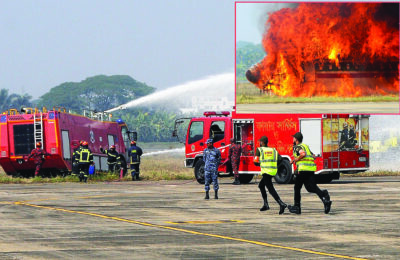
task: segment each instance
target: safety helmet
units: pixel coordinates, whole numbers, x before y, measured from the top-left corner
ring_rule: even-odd
[[[81,146],[82,146],[84,141],[82,140],[81,139],[79,143],[80,145]]]
[[[115,149],[116,148],[115,145],[111,145],[110,148],[111,149]]]
[[[42,146],[41,142],[37,142],[36,145],[36,147],[42,147]]]
[[[82,144],[82,146],[88,146],[88,142],[87,141],[83,141]]]
[[[135,145],[136,143],[136,141],[132,140],[131,143],[131,145]]]
[[[301,132],[298,132],[294,134],[293,137],[295,138],[301,143],[303,139],[303,136]]]

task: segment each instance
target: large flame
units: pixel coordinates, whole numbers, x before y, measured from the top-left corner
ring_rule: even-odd
[[[301,3],[295,8],[286,8],[270,14],[266,24],[266,30],[262,43],[266,53],[265,58],[246,73],[246,77],[260,89],[268,90],[279,96],[335,96],[354,97],[366,95],[377,95],[398,94],[399,90],[399,5],[383,3]]]

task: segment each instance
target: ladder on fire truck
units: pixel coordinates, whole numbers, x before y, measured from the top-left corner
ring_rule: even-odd
[[[340,167],[340,144],[339,117],[339,113],[335,118],[332,113],[330,116],[330,120],[331,140],[331,145],[333,145],[335,141],[337,141],[337,149],[335,152],[334,149],[335,145],[331,147],[330,166],[331,172],[333,172],[335,161],[337,164],[337,169],[341,168]],[[334,136],[337,136],[337,140],[334,140]],[[333,130],[336,129],[336,131]]]
[[[41,111],[39,114],[34,113],[34,138],[35,146],[37,142],[41,142],[42,143],[42,147],[44,147],[43,140],[43,115]]]

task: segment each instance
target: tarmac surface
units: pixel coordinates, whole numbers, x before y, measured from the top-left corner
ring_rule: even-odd
[[[281,113],[285,114],[300,113],[361,113],[373,114],[380,113],[378,114],[391,113],[399,113],[399,102],[342,102],[338,103],[291,103],[263,104],[236,104],[236,109],[237,113]]]
[[[317,196],[302,190],[302,215],[294,215],[287,212],[278,216],[278,206],[269,195],[270,211],[259,212],[262,203],[257,184],[253,180],[250,184],[237,186],[231,185],[232,179],[220,178],[220,200],[213,199],[213,191],[210,201],[204,200],[203,186],[194,181],[130,182],[120,182],[89,184],[71,183],[18,185],[14,184],[0,184],[0,259],[229,259],[399,259],[400,249],[400,177],[347,177],[329,184],[318,185],[329,190],[333,203],[331,213],[324,214],[323,205]],[[284,202],[293,203],[293,185],[279,185],[274,185]]]

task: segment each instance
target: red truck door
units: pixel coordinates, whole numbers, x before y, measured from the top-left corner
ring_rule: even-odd
[[[209,136],[205,134],[204,128],[205,130],[205,122],[201,120],[193,120],[190,124],[188,128],[186,148],[185,154],[186,152],[187,157],[193,158],[198,154],[202,153],[203,151],[206,147],[206,141],[208,137]]]

